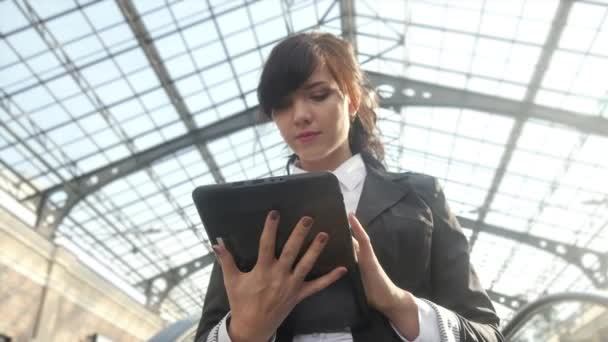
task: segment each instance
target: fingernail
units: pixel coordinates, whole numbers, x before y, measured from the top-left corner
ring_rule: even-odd
[[[328,235],[326,234],[319,234],[319,241],[322,243],[326,243],[328,239]]]
[[[302,223],[305,228],[310,228],[313,222],[313,219],[310,217],[305,217],[302,219]]]
[[[216,240],[217,241],[217,245],[221,248],[223,248],[225,246],[224,243],[223,238],[219,237],[217,237]]]
[[[279,217],[280,216],[278,211],[277,210],[273,210],[270,212],[270,216],[271,220],[276,221]]]
[[[212,248],[216,255],[220,255],[221,253],[221,249],[219,245],[212,245]]]

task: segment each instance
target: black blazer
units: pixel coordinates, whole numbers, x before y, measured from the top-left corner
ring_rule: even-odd
[[[468,243],[454,215],[450,212],[442,190],[434,177],[416,173],[391,173],[367,167],[367,174],[356,214],[369,236],[378,259],[387,274],[397,286],[410,292],[417,297],[426,299],[457,314],[460,331],[460,341],[503,341],[498,328],[499,320],[489,299],[471,266]],[[195,341],[206,341],[210,331],[230,311],[220,269],[216,261],[213,268]],[[353,341],[401,341],[383,315],[373,310],[367,329],[353,331]],[[288,341],[279,329],[277,342]]]

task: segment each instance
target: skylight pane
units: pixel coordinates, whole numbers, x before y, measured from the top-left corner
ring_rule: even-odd
[[[181,32],[183,35],[190,49],[198,48],[205,44],[209,43],[218,39],[217,31],[211,20],[207,20],[199,24],[189,27]],[[191,4],[187,4],[190,6]]]
[[[89,35],[93,33],[90,26],[80,11],[77,11],[61,17],[61,20],[53,20],[46,23],[46,26],[56,40],[61,43],[66,42],[84,35]],[[73,29],[78,26],[77,30]]]
[[[245,52],[251,50],[251,43],[255,41],[255,37],[253,31],[247,28],[246,30],[225,39],[225,43],[228,51],[229,56],[235,56],[240,55]]]
[[[261,45],[267,45],[277,41],[278,40],[287,35],[287,31],[284,22],[280,17],[276,19],[272,19],[256,25],[254,29]],[[270,3],[268,2],[260,2],[263,3]]]
[[[293,19],[293,26],[294,31],[298,31],[306,29],[313,27],[318,23],[316,18],[314,6],[310,3],[303,6],[298,6],[301,8],[294,9],[291,14]]]

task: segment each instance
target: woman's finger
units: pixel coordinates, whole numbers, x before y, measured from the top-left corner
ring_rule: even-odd
[[[339,279],[347,273],[347,267],[341,266],[336,268],[329,273],[324,275],[323,276],[311,281],[305,282],[303,287],[300,290],[297,296],[297,302],[299,302],[305,298],[314,294],[322,290],[330,285]]]
[[[353,233],[353,235],[357,243],[355,246],[357,262],[364,270],[370,267],[374,267],[378,265],[377,259],[372,247],[370,239],[366,232],[358,220],[353,213],[350,213],[348,217]]]
[[[359,244],[357,240],[353,237],[351,237],[353,246],[354,252],[355,261],[358,262],[358,257],[360,250]]]
[[[302,245],[308,234],[313,223],[313,218],[305,216],[300,219],[294,230],[293,230],[283,248],[279,261],[283,265],[290,270],[291,269],[296,258],[300,251]]]
[[[313,267],[322,251],[326,245],[329,238],[327,233],[322,232],[317,235],[315,239],[306,252],[300,260],[294,270],[294,276],[300,281],[304,279]]]
[[[359,249],[359,253],[371,253],[372,249],[369,237],[360,223],[353,213],[349,213],[348,218],[350,224],[352,229],[353,235],[357,241]]]
[[[221,267],[225,282],[227,282],[235,276],[239,274],[240,272],[234,261],[233,257],[226,247],[222,239],[217,237],[218,244],[212,246]]]
[[[260,246],[259,248],[257,264],[268,264],[275,260],[275,254],[276,234],[280,217],[279,211],[275,210],[271,210],[267,216],[262,234],[260,238]]]

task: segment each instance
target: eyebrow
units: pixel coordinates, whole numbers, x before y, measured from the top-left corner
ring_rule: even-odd
[[[318,86],[328,84],[328,82],[324,81],[317,81],[312,83],[304,85],[303,88],[304,90],[308,90]]]

